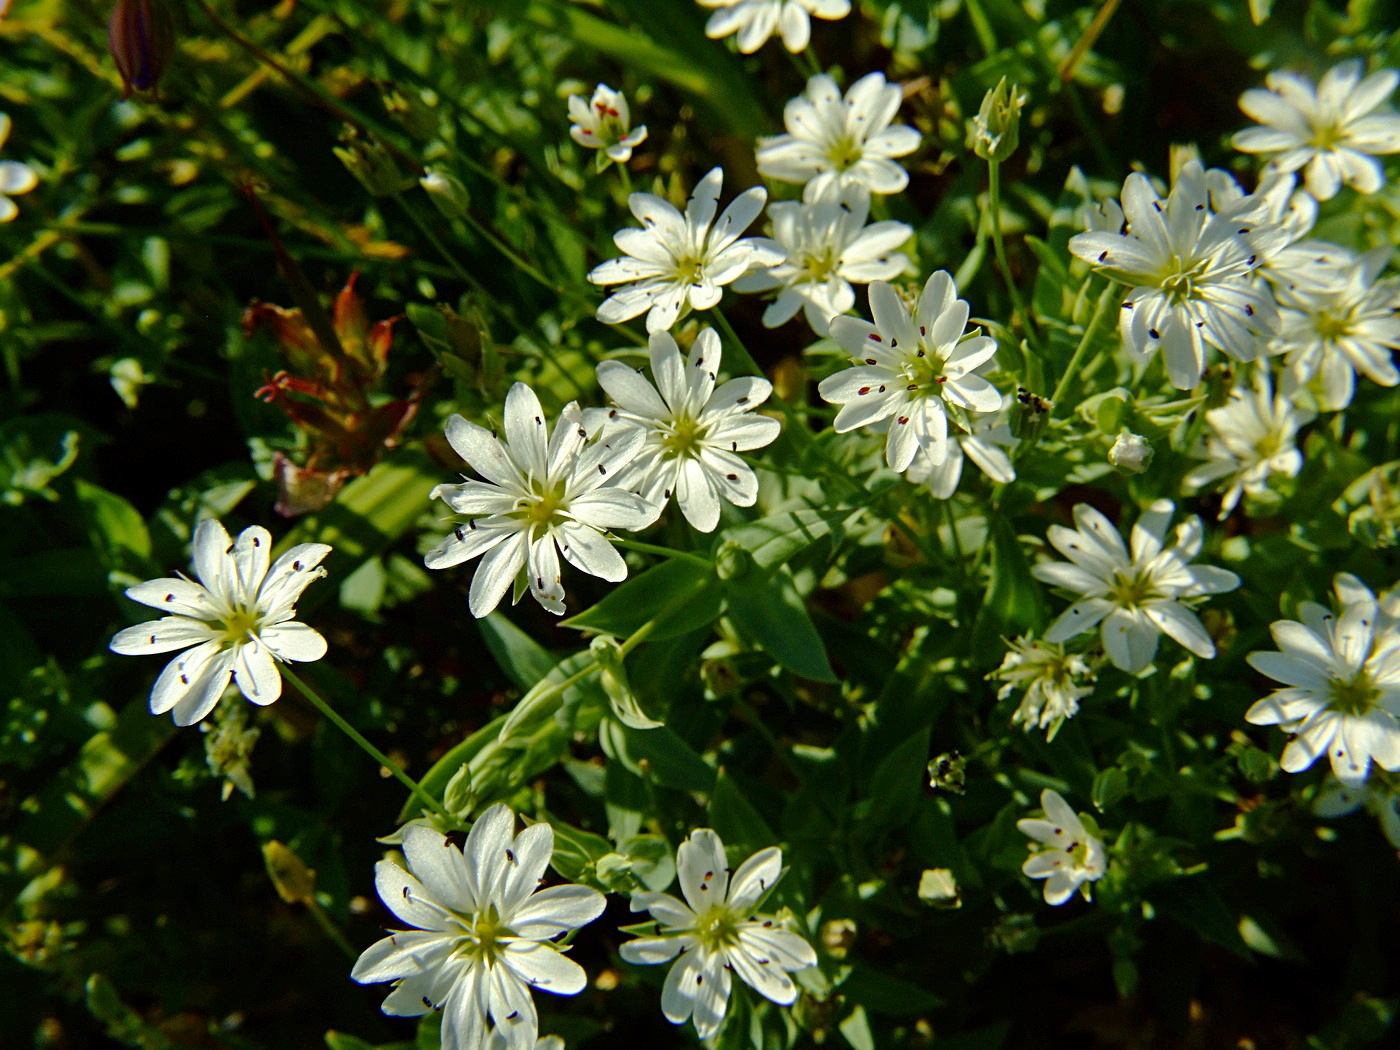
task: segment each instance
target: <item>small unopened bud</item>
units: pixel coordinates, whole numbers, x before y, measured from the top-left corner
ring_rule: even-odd
[[[957,908],[961,906],[960,893],[955,879],[950,869],[927,869],[922,872],[918,889],[918,896],[921,901],[942,908]]]
[[[117,0],[109,19],[109,48],[124,83],[123,99],[129,97],[132,92],[154,91],[166,67],[174,48],[173,21],[165,0]]]
[[[1125,430],[1118,435],[1108,453],[1109,462],[1120,472],[1126,474],[1138,474],[1148,469],[1154,456],[1154,450],[1146,438]]]
[[[823,949],[833,958],[844,958],[854,944],[857,936],[857,924],[849,919],[835,919],[826,921],[821,925],[819,934]]]
[[[363,138],[355,128],[347,126],[340,136],[341,146],[333,147],[334,154],[369,193],[375,196],[390,196],[402,192],[413,184],[413,177],[403,173],[388,150],[378,143]]]
[[[460,218],[466,215],[470,202],[470,197],[465,187],[455,176],[440,168],[428,168],[426,173],[419,181],[421,187],[427,192],[435,207],[447,218]]]
[[[985,94],[978,114],[971,123],[971,146],[977,156],[990,161],[1004,161],[1015,151],[1019,143],[1019,128],[1021,109],[1028,97],[1022,93],[1017,85],[1002,77],[995,88]]]
[[[315,885],[315,871],[307,867],[293,851],[276,839],[263,844],[263,852],[266,868],[281,899],[288,904],[306,901],[313,897]]]

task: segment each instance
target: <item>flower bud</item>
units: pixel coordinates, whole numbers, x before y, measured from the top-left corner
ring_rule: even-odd
[[[132,92],[154,91],[165,69],[174,48],[173,24],[169,9],[163,0],[117,0],[109,19],[109,48],[124,83],[123,99],[129,97]]]
[[[392,196],[410,187],[414,181],[413,177],[403,173],[388,150],[378,143],[363,138],[355,128],[348,125],[339,137],[343,145],[333,148],[334,153],[351,173],[372,196]]]
[[[435,167],[429,169],[419,181],[420,185],[429,196],[433,204],[443,216],[449,219],[460,218],[466,215],[470,202],[470,197],[465,187],[455,176],[441,168]]]
[[[1154,450],[1146,438],[1123,429],[1118,435],[1108,453],[1109,462],[1120,472],[1126,474],[1139,474],[1148,469],[1154,456]]]
[[[988,161],[1004,161],[1015,151],[1019,143],[1019,126],[1021,109],[1027,98],[1015,84],[1002,77],[997,86],[985,95],[978,114],[971,123],[972,148],[976,155]]]

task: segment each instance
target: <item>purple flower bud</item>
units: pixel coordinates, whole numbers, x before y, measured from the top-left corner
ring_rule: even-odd
[[[161,78],[174,47],[172,18],[164,0],[117,0],[109,20],[109,48],[124,83],[123,99],[133,92],[153,91]]]

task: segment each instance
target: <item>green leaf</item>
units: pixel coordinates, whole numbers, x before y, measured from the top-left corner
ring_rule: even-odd
[[[836,682],[837,678],[829,662],[824,645],[787,568],[783,566],[767,582],[755,571],[724,581],[729,615],[742,636],[760,647],[787,669],[804,678],[821,682]],[[731,552],[747,557],[744,551]]]
[[[899,1017],[908,1017],[936,1009],[943,1005],[943,1000],[918,985],[906,981],[862,963],[857,963],[839,987],[842,995],[876,1013]]]
[[[864,820],[857,825],[864,832],[904,824],[912,817],[923,787],[928,756],[930,730],[926,727],[910,735],[891,752],[880,761],[871,780],[868,802],[868,808],[864,809]]]
[[[711,826],[729,846],[743,845],[753,849],[761,849],[776,843],[778,838],[763,817],[728,775],[722,769],[716,776],[710,798],[708,813]]]
[[[374,1045],[355,1036],[333,1030],[329,1030],[325,1033],[324,1040],[328,1050],[375,1050]]]
[[[645,730],[631,729],[610,718],[599,727],[599,738],[606,754],[643,779],[680,791],[709,792],[715,783],[715,770],[668,726]]]
[[[1224,948],[1248,962],[1255,957],[1239,932],[1239,923],[1217,891],[1210,885],[1198,879],[1181,879],[1154,889],[1151,898],[1158,911],[1176,920],[1199,934],[1207,940]]]
[[[989,665],[997,661],[1004,650],[1003,639],[1027,632],[1038,633],[1044,624],[1044,596],[1031,574],[1029,562],[1012,527],[1003,515],[993,515],[990,520],[989,541],[992,545],[991,569],[988,587],[972,631],[972,652],[976,661]]]
[[[559,660],[506,617],[498,611],[475,622],[487,646],[498,665],[519,689],[528,690],[552,671]]]
[[[549,822],[554,831],[555,847],[550,865],[567,881],[576,881],[586,877],[600,859],[613,851],[612,843],[601,836],[584,831],[550,816]]]
[[[731,543],[749,552],[756,564],[764,570],[770,570],[785,563],[820,539],[832,533],[849,512],[834,513],[829,511],[808,509],[781,513],[723,530],[717,539],[716,550]]]
[[[876,1050],[876,1043],[864,1007],[858,1004],[838,1024],[839,1030],[853,1050]]]
[[[123,566],[120,555],[123,551],[141,563],[151,557],[151,540],[144,520],[139,512],[123,497],[80,478],[75,481],[75,493],[81,507],[91,542],[94,548],[107,553],[109,564],[114,568]]]
[[[589,609],[561,622],[563,626],[626,638],[649,621],[656,622],[647,639],[660,640],[686,633],[713,622],[721,612],[722,593],[713,568],[688,559],[675,558],[657,565],[626,581]]]

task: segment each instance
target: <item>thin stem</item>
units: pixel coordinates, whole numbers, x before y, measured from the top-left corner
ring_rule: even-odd
[[[1071,383],[1089,350],[1110,303],[1119,293],[1117,285],[1110,281],[1097,300],[1093,313],[1079,343],[1051,395],[1051,415],[1058,409],[1062,398],[1068,391]]]
[[[626,163],[618,163],[614,166],[617,168],[625,197],[630,197],[633,191],[632,182],[629,170]]]
[[[442,804],[430,795],[380,750],[373,745],[286,665],[282,664],[280,669],[283,676],[289,682],[327,718],[333,723],[383,768],[385,768],[428,808],[449,820],[453,819]]]
[[[709,568],[713,568],[713,563],[708,559],[698,554],[677,549],[614,536],[613,541],[615,545],[640,552],[653,554],[670,559],[676,559],[688,561]]]
[[[303,901],[311,915],[329,939],[351,960],[357,959],[360,952],[352,946],[344,935],[334,924],[332,920],[312,894],[305,897]]]
[[[1007,260],[1001,222],[1000,163],[997,159],[989,159],[989,204],[993,245],[996,258],[1011,297],[1014,310],[1021,317],[1024,332],[1032,347],[1037,349],[1038,337],[1031,314],[1025,307]]]

